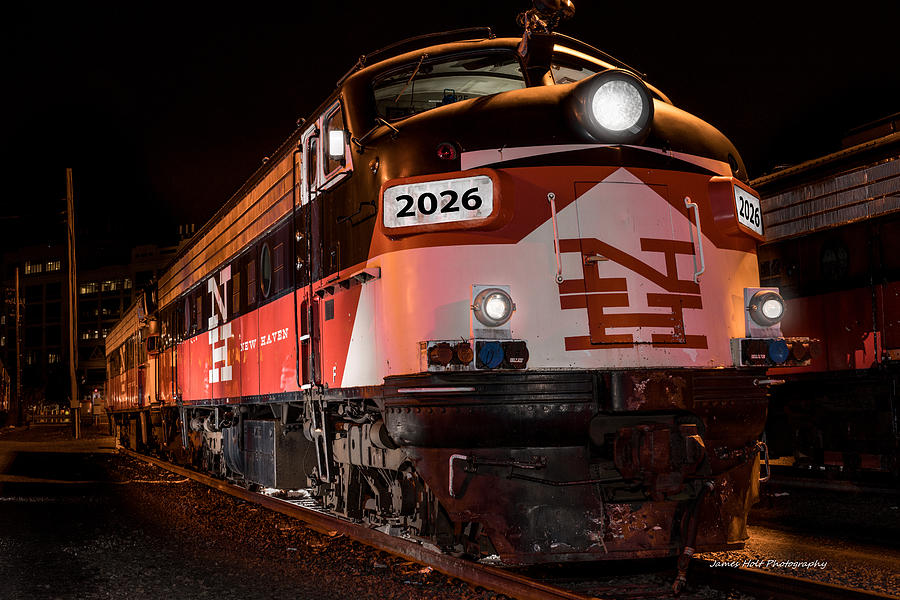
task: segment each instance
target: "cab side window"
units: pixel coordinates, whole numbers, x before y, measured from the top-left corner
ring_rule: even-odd
[[[307,152],[308,160],[306,173],[307,173],[308,190],[311,196],[313,196],[317,187],[317,166],[318,144],[318,137],[309,137],[307,144]]]
[[[344,123],[343,112],[339,105],[337,110],[326,117],[323,129],[325,133],[324,138],[325,146],[323,170],[327,179],[333,174],[342,169],[346,166],[346,156],[347,132]]]
[[[337,101],[324,112],[319,115],[301,137],[302,148],[301,187],[301,203],[305,204],[323,192],[338,184],[352,173],[352,155],[350,147],[350,133],[347,128],[341,104]]]

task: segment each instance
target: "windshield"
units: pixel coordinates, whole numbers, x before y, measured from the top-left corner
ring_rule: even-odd
[[[563,84],[576,82],[601,72],[616,67],[599,59],[563,46],[555,45],[551,61],[551,72],[555,84]]]
[[[378,116],[388,119],[398,119],[463,100],[526,87],[517,57],[514,53],[506,51],[494,51],[474,54],[459,55],[430,60],[426,56],[423,60],[407,64],[376,79],[372,84]]]

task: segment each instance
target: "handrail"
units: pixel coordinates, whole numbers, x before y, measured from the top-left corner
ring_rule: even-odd
[[[549,191],[547,198],[551,207],[551,217],[554,241],[554,247],[556,262],[556,280],[559,285],[563,282],[560,253],[560,248],[555,201],[555,193]]]
[[[303,386],[302,378],[299,323],[297,293],[297,272],[301,266],[297,252],[297,246],[300,236],[296,223],[298,184],[297,170],[298,166],[297,156],[300,156],[300,163],[302,169],[302,158],[303,145],[302,138],[292,153],[292,204],[291,221],[292,259],[293,267],[291,271],[291,291],[293,300],[294,329],[296,360],[295,369],[298,388]]]
[[[693,203],[689,197],[685,197],[685,204],[689,211],[693,208],[695,215],[695,222],[697,230],[697,247],[699,248],[700,268],[697,270],[697,256],[695,251],[694,258],[694,267],[695,271],[693,277],[693,283],[699,283],[699,276],[705,272],[705,264],[702,241],[702,235],[700,222],[699,207],[696,203]],[[691,242],[693,245],[693,232],[690,230]]]
[[[763,483],[769,481],[771,477],[771,468],[769,462],[769,458],[767,444],[762,441],[758,441],[757,444],[759,453],[761,458],[761,463],[765,464],[766,472],[766,476],[759,475],[759,482]]]

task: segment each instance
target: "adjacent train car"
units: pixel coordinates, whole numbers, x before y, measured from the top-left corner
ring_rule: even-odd
[[[523,38],[496,38],[486,29],[450,32],[408,40],[361,58],[333,93],[194,237],[147,295],[145,318],[126,318],[108,340],[112,416],[125,443],[153,447],[230,479],[266,488],[309,488],[328,511],[391,533],[421,539],[443,550],[477,557],[496,554],[507,564],[675,556],[743,545],[748,508],[756,501],[768,389],[767,366],[809,363],[799,351],[808,340],[780,335],[783,304],[777,290],[759,288],[756,247],[763,234],[758,196],[749,186],[740,154],[721,132],[680,108],[626,65],[585,43],[547,30],[542,14],[529,11]],[[130,345],[143,338],[147,357]]]
[[[148,405],[159,402],[159,396],[156,392],[155,385],[157,381],[155,374],[148,379],[148,356],[146,339],[150,338],[146,314],[146,300],[140,293],[137,300],[126,310],[121,320],[110,332],[105,341],[107,370],[105,397],[109,399],[105,410],[121,415],[135,415],[133,419],[119,420],[119,424],[131,429],[127,432],[123,431],[121,437],[133,449],[138,450],[137,440],[149,438]]]
[[[12,398],[12,390],[10,374],[6,369],[4,363],[0,359],[0,424],[4,424],[7,422],[12,406],[11,402]]]
[[[772,174],[754,181],[754,185],[762,194],[762,206],[768,242],[760,247],[759,256],[762,284],[780,287],[789,306],[782,327],[787,334],[803,332],[822,341],[809,366],[786,372],[775,370],[771,376],[786,381],[774,391],[767,429],[768,444],[777,455],[793,456],[795,466],[855,474],[874,472],[900,474],[900,419],[900,232],[900,116],[895,115],[856,133],[854,142],[841,151]]]

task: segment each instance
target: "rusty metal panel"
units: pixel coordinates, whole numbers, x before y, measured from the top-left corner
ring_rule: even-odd
[[[827,178],[784,191],[761,199],[767,240],[773,241],[821,230],[855,221],[874,217],[900,209],[900,158],[894,157],[879,163],[855,169]]]
[[[243,447],[244,475],[247,480],[268,487],[283,489],[299,489],[307,486],[306,474],[310,472],[316,463],[314,446],[303,435],[299,430],[287,431],[279,421],[249,420],[243,422]]]
[[[248,480],[267,487],[275,487],[275,458],[274,421],[247,421],[243,422],[245,443],[244,454],[245,476]]]

